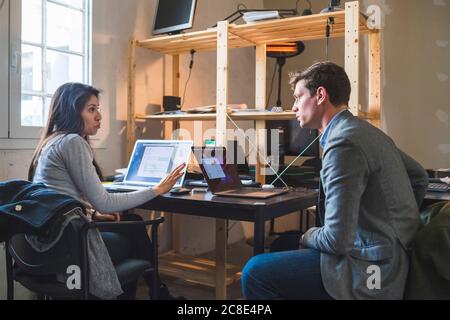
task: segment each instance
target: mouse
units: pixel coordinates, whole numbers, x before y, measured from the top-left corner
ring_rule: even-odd
[[[262,187],[262,189],[266,190],[270,190],[275,188],[273,187],[275,186],[271,185],[264,184]]]
[[[176,187],[178,188],[174,188],[170,190],[170,194],[173,195],[181,195],[188,194],[192,191],[189,189],[184,188],[180,188]]]

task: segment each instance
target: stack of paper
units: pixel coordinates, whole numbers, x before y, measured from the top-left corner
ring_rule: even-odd
[[[276,19],[280,19],[279,12],[277,11],[254,11],[250,12],[247,12],[243,14],[243,18],[246,23],[264,20]]]

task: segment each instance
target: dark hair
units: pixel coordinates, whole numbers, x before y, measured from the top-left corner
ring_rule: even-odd
[[[331,62],[319,62],[314,64],[302,72],[298,72],[290,74],[290,83],[293,89],[299,81],[304,80],[305,86],[309,91],[311,96],[315,95],[319,87],[324,87],[328,93],[331,104],[337,107],[343,105],[348,105],[349,99],[350,99],[351,87],[350,81],[344,69],[340,66]]]
[[[28,180],[32,181],[34,176],[38,161],[42,150],[49,140],[58,135],[69,134],[74,133],[82,136],[84,129],[84,123],[81,114],[85,106],[91,97],[99,97],[100,91],[92,86],[79,83],[66,83],[58,88],[54,94],[51,101],[47,122],[38,145],[33,155],[28,174]],[[102,174],[100,168],[94,159],[93,164],[100,179],[102,179]],[[85,139],[89,142],[87,135]]]

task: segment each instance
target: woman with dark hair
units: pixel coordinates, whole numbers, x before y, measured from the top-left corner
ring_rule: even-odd
[[[85,204],[93,220],[113,221],[128,220],[141,220],[141,216],[129,214],[121,215],[117,212],[134,208],[170,190],[182,175],[185,164],[178,167],[155,187],[129,193],[108,193],[101,184],[102,173],[94,157],[92,149],[89,144],[89,136],[95,135],[100,128],[102,118],[99,109],[99,90],[91,86],[78,83],[67,83],[58,88],[53,96],[50,106],[48,120],[40,141],[33,155],[28,176],[29,180],[38,183],[43,183],[49,187],[71,196]],[[126,255],[151,261],[152,255],[158,253],[151,250],[151,241],[148,236],[146,227],[142,226],[138,233],[135,228],[118,233],[102,232],[102,236],[113,263],[120,257]],[[160,282],[158,296],[167,299],[171,298],[166,286]],[[147,285],[151,288],[151,274],[144,274]],[[133,292],[126,294],[133,296]]]

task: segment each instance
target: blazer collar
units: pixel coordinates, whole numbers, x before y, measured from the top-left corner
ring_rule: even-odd
[[[321,140],[320,138],[320,144],[324,150],[329,136],[333,129],[339,122],[352,116],[351,112],[347,109],[342,111],[335,115],[327,126],[324,132],[323,133]]]

